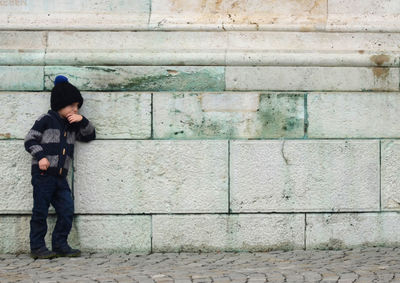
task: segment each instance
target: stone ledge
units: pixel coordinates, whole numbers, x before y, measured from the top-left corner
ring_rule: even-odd
[[[126,1],[108,0],[99,2],[91,1],[74,1],[68,5],[64,3],[54,4],[50,1],[42,0],[33,1],[20,0],[16,1],[3,1],[0,14],[0,29],[7,30],[150,30],[271,30],[312,31],[324,31],[328,30],[352,32],[378,31],[391,32],[396,32],[400,31],[399,16],[400,6],[394,1],[380,0],[370,1],[319,0],[299,1],[290,0],[272,1],[235,1],[231,0],[213,1],[198,1],[146,0]]]
[[[400,39],[400,33],[378,33],[288,32],[195,32],[162,32],[158,31],[148,32],[52,32],[0,31],[0,65],[70,65],[74,66],[91,65],[137,65],[148,66],[171,65],[225,66],[309,66],[398,67],[400,49],[397,44]]]

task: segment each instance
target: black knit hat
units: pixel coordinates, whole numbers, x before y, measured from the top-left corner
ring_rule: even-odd
[[[78,102],[78,109],[83,105],[83,99],[79,90],[73,85],[68,82],[68,78],[60,75],[56,77],[54,82],[54,86],[51,92],[51,110],[57,111],[63,108],[76,102]]]

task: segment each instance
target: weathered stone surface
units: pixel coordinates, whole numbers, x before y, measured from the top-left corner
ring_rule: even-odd
[[[151,248],[151,216],[77,216],[74,220],[72,230],[69,236],[68,241],[71,246],[80,248],[83,251],[97,251],[116,252],[120,251],[129,252],[149,252]],[[2,240],[0,243],[0,253],[13,253],[30,252],[29,244],[30,216],[0,216],[0,236]],[[51,236],[55,223],[56,217],[51,215],[48,219],[48,232],[46,236],[47,247],[51,249]]]
[[[29,222],[31,217],[25,216],[6,216],[0,215],[0,238],[2,239],[0,242],[0,253],[17,253],[26,252],[30,250],[29,243],[29,232],[30,226]]]
[[[382,197],[381,195],[382,207],[383,210],[400,210],[400,166],[399,162],[400,158],[400,141],[396,140],[386,140],[381,142],[381,190]]]
[[[24,139],[29,130],[33,125],[37,118],[48,111],[50,104],[50,96],[48,93],[22,92],[4,92],[0,94],[0,139],[6,139],[13,138]]]
[[[46,66],[45,71],[46,89],[51,89],[55,77],[60,74],[66,75],[75,86],[82,90],[92,90],[111,91],[118,90],[125,91],[129,90],[148,91],[221,91],[225,89],[224,72],[224,67],[179,67],[147,66],[121,66],[117,67],[97,66],[84,66],[80,67],[62,66]]]
[[[99,216],[85,216],[83,215],[76,218],[76,241],[82,250],[86,251],[123,252],[150,252],[151,248],[151,216],[143,216],[145,215],[135,216],[130,215],[128,216],[109,216],[105,215]]]
[[[232,141],[231,148],[230,184],[231,210],[237,212],[296,211],[374,211],[379,210],[379,141],[370,140],[362,141],[355,141],[301,140],[299,141]]]
[[[44,85],[43,80],[44,72],[43,67],[39,66],[0,66],[0,90],[14,91],[21,91],[28,90],[32,91],[39,90],[43,90]]]
[[[326,22],[327,0],[313,0],[305,2],[288,0],[278,2],[270,0],[252,1],[235,1],[231,0],[213,1],[191,1],[153,0],[150,24],[150,28],[159,29],[226,29],[250,29],[254,30],[265,29],[286,29],[283,27],[301,30],[319,30],[324,28]]]
[[[80,110],[81,114],[86,116],[96,127],[96,136],[101,139],[136,138],[149,138],[151,135],[151,93],[131,93],[127,92],[99,93],[82,93],[85,102]],[[49,93],[21,92],[18,93],[12,92],[10,93],[0,93],[0,139],[14,138],[23,139],[38,117],[42,114],[47,113],[50,105],[50,97]]]
[[[31,213],[33,205],[31,177],[31,155],[25,151],[23,141],[18,141],[14,140],[8,141],[4,140],[0,140],[0,154],[2,157],[0,163],[0,178],[1,182],[0,195],[1,202],[0,203],[0,214],[8,214]],[[69,184],[71,184],[72,178],[72,170],[70,170],[67,177]],[[54,213],[54,208],[50,205],[50,213]]]
[[[399,73],[397,68],[384,68],[380,67],[370,68],[362,67],[358,68],[354,67],[232,67],[228,66],[226,69],[226,90],[286,90],[345,91],[399,91]]]
[[[24,212],[30,212],[32,209],[32,197],[31,172],[31,156],[26,152],[22,141],[0,141],[0,178],[1,182],[0,195],[0,214]]]
[[[83,93],[84,103],[81,109],[81,113],[90,119],[90,120],[96,128],[96,137],[100,139],[115,139],[128,138],[143,139],[150,138],[151,134],[151,93],[145,93],[112,92],[114,93]]]
[[[327,25],[327,30],[350,31],[356,30],[369,31],[380,31],[389,32],[394,31],[398,32],[400,29],[400,3],[395,0],[366,0],[362,1],[352,0],[329,0],[328,5],[328,12],[329,10]]]
[[[154,137],[159,138],[187,139],[210,138],[263,138],[286,137],[304,137],[304,95],[293,93],[225,93],[166,93],[154,94],[153,102],[154,112]]]
[[[307,249],[313,249],[317,248],[328,249],[342,249],[346,247],[353,247],[363,245],[398,246],[400,241],[400,231],[398,228],[400,217],[400,213],[391,213],[358,213],[350,214],[346,213],[334,214],[307,214],[306,219],[306,241]]]
[[[398,93],[309,93],[307,99],[308,125],[308,137],[313,138],[381,138],[396,137],[400,136],[400,117],[398,114],[400,111],[400,98]]]
[[[130,213],[187,212],[228,212],[228,148],[227,141],[96,141],[89,144],[79,144],[76,149],[75,162],[74,187],[77,213]]]
[[[44,56],[46,45],[45,36],[45,32],[7,31],[0,31],[0,65],[44,65]]]
[[[396,43],[400,40],[400,35],[396,33],[344,33],[322,32],[258,32],[247,31],[245,32],[228,32],[227,65],[234,65],[303,66],[347,66],[351,67],[360,66],[398,66],[398,57],[399,47]]]
[[[396,43],[400,40],[400,35],[396,33],[344,33],[322,32],[268,32],[254,31],[238,32],[234,31],[226,32],[206,32],[202,31],[184,32],[162,32],[158,31],[146,32],[107,32],[103,31],[93,32],[78,31],[76,32],[50,31],[47,36],[44,32],[4,31],[0,33],[0,64],[9,65],[43,65],[149,65],[161,66],[166,65],[231,65],[306,66],[398,66],[398,56],[399,48]]]
[[[49,32],[48,47],[46,54],[46,63],[52,65],[151,65],[225,65],[225,57],[227,41],[227,33],[215,32]]]
[[[71,29],[86,30],[95,30],[108,29],[106,30],[134,29],[138,30],[147,28],[148,24],[150,9],[150,0],[121,1],[117,0],[110,0],[98,1],[94,0],[86,1],[80,1],[76,0],[72,1],[54,2],[43,0],[30,1],[24,0],[7,1],[0,2],[0,29],[14,29],[59,30]]]
[[[203,251],[264,251],[278,249],[299,249],[303,248],[304,242],[304,214],[268,215],[244,215],[153,215],[153,251],[159,252],[164,251],[171,251],[175,252],[188,251],[192,252]]]

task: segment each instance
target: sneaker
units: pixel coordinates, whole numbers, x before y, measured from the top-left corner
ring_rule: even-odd
[[[56,253],[47,249],[47,247],[42,247],[38,249],[31,250],[31,252],[30,256],[34,259],[51,259],[56,257]]]
[[[81,256],[81,251],[77,249],[72,249],[68,244],[66,247],[62,248],[53,248],[53,252],[55,252],[56,256],[59,257],[77,257]]]

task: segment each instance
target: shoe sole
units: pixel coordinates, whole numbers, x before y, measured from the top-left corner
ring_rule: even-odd
[[[78,253],[74,254],[56,254],[56,257],[80,257],[81,255],[81,253]]]
[[[52,259],[57,257],[57,255],[42,256],[32,255],[31,253],[30,257],[34,259]]]

